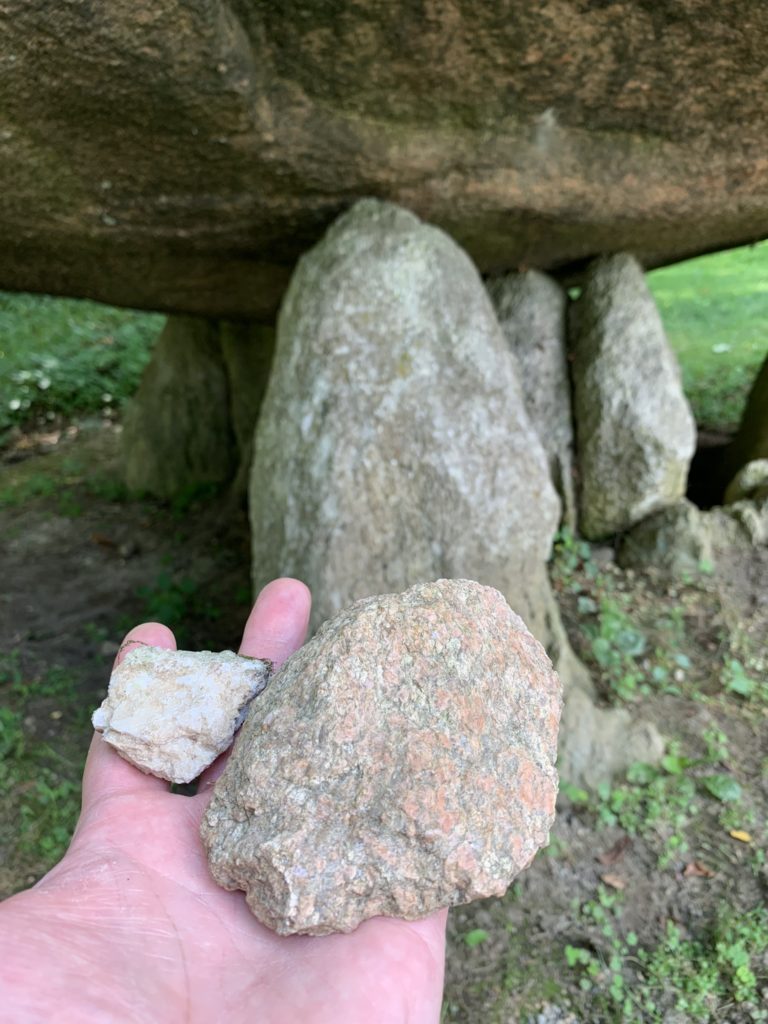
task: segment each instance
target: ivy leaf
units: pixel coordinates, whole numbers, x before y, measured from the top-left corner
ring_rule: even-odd
[[[742,789],[739,783],[729,775],[725,774],[715,774],[704,778],[702,780],[705,787],[712,796],[724,803],[738,801],[742,794]]]

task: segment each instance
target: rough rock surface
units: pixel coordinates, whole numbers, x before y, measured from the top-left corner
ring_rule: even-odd
[[[268,379],[274,343],[274,328],[251,323],[190,317],[169,317],[157,342],[138,391],[127,410],[123,440],[124,475],[129,489],[167,499],[200,485],[234,482],[236,492],[245,493],[251,458],[254,427]]]
[[[549,478],[545,453],[527,415],[515,366],[476,268],[449,237],[396,206],[367,199],[339,219],[319,245],[301,260],[280,313],[273,369],[256,432],[250,494],[254,583],[256,590],[278,575],[302,578],[314,593],[313,627],[359,597],[394,591],[440,576],[472,578],[499,589],[542,642],[551,631],[546,619],[558,620],[545,569],[559,520],[559,502]]]
[[[93,727],[127,760],[143,771],[175,783],[191,782],[231,744],[234,733],[243,721],[249,702],[265,688],[271,669],[269,662],[239,656],[229,651],[219,653],[205,652],[173,651],[143,645],[130,648],[112,674],[106,699],[93,715]]]
[[[607,708],[596,706],[584,690],[573,687],[567,693],[561,723],[561,735],[565,741],[560,744],[558,763],[560,778],[565,781],[594,790],[615,776],[621,776],[634,762],[657,763],[664,754],[665,741],[653,723],[633,715],[625,708]]]
[[[741,500],[720,508],[716,508],[707,513],[713,532],[713,541],[716,547],[760,545],[768,544],[768,493],[753,500]]]
[[[725,496],[725,504],[731,504],[746,499],[768,497],[768,458],[754,459],[741,468],[726,489]]]
[[[648,265],[768,236],[768,106],[765,102],[764,56],[768,48],[768,9],[756,0],[703,0],[659,3],[520,0],[506,5],[469,0],[425,4],[402,1],[250,0],[111,0],[107,5],[75,0],[5,0],[0,6],[0,64],[4,74],[0,128],[0,287],[88,296],[112,303],[226,317],[274,312],[294,261],[356,197],[374,194],[406,205],[451,233],[484,271],[505,271],[524,263],[544,269],[577,263],[602,252],[632,250]]]
[[[147,493],[165,499],[202,484],[220,484],[231,478],[237,466],[237,450],[231,420],[227,375],[220,348],[216,323],[194,317],[169,317],[156,344],[152,358],[143,375],[138,391],[127,407],[123,435],[123,459],[126,484],[133,491]]]
[[[637,525],[622,538],[618,555],[619,564],[626,568],[644,569],[651,566],[670,578],[699,575],[702,571],[711,571],[714,559],[712,539],[711,517],[684,498],[679,502],[650,516]]]
[[[590,266],[572,316],[574,404],[580,483],[580,530],[589,539],[600,539],[629,528],[656,510],[675,503],[685,492],[688,470],[695,446],[695,424],[683,393],[677,361],[667,341],[656,305],[644,280],[643,270],[632,256],[620,255],[598,259]]]
[[[364,200],[342,217],[299,265],[280,314],[272,373],[256,430],[250,490],[254,585],[257,590],[276,575],[291,575],[306,581],[314,595],[312,628],[356,599],[443,576],[472,578],[499,589],[548,651],[567,689],[592,687],[588,673],[570,647],[545,570],[559,519],[559,503],[548,473],[547,458],[526,411],[517,371],[486,291],[469,259],[446,235],[391,204]],[[562,756],[581,766],[580,748],[602,748],[600,738],[613,711],[594,713],[595,734],[563,733]],[[616,749],[606,749],[594,768],[606,766],[605,780],[628,748],[618,728],[609,730]]]
[[[573,433],[570,384],[566,347],[566,294],[560,285],[551,278],[537,271],[529,271],[491,280],[487,286],[504,335],[518,362],[518,374],[522,387],[527,412],[548,456],[551,477],[563,503],[563,521],[571,530],[576,528],[576,511],[573,474]]]
[[[381,914],[413,920],[441,907],[501,894],[547,840],[554,815],[557,781],[554,765],[561,704],[560,684],[544,651],[497,591],[466,580],[442,580],[415,586],[406,592],[364,599],[335,617],[276,674],[263,697],[253,704],[203,821],[202,834],[214,879],[228,889],[245,889],[252,912],[280,934],[350,931],[367,918]]]
[[[768,356],[766,356],[750,391],[740,425],[736,436],[725,452],[724,466],[725,478],[723,482],[724,487],[748,462],[768,459]]]

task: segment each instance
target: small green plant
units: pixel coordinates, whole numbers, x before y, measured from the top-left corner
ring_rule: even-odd
[[[727,692],[736,694],[745,699],[757,698],[763,701],[768,701],[768,683],[761,682],[749,675],[742,662],[736,658],[730,658],[726,661],[720,677],[722,686]]]
[[[768,1010],[761,1004],[760,989],[768,978],[768,912],[762,907],[741,915],[730,908],[722,910],[712,927],[695,938],[685,936],[680,924],[667,920],[662,938],[654,947],[642,948],[635,933],[621,928],[622,897],[600,886],[596,899],[584,903],[579,912],[587,933],[594,937],[590,945],[567,945],[564,952],[566,966],[579,974],[579,986],[591,1020],[598,1018],[612,1024],[662,1024],[672,1012],[686,1014],[686,1019],[698,1021],[724,1019],[721,1014],[729,1004],[739,1004],[746,1012],[745,1020],[768,1021]]]
[[[60,486],[54,477],[43,471],[8,483],[0,488],[0,508],[11,508],[26,504],[37,498],[50,498],[56,495]]]
[[[599,824],[608,827],[619,827],[629,834],[661,839],[662,847],[659,857],[659,868],[665,868],[680,858],[689,847],[687,834],[701,810],[700,797],[712,798],[733,809],[730,817],[743,821],[746,813],[741,804],[742,786],[731,773],[724,771],[712,772],[712,768],[725,766],[729,755],[727,738],[722,731],[712,729],[703,734],[705,749],[702,756],[694,757],[684,754],[679,742],[672,741],[658,766],[638,762],[629,767],[624,781],[613,785],[604,782],[593,794],[563,782],[560,790],[574,805],[594,814]]]
[[[470,948],[475,948],[488,940],[489,934],[486,930],[479,928],[468,931],[464,936],[464,943]]]
[[[70,779],[63,779],[53,770],[43,767],[40,774],[27,790],[20,807],[20,824],[19,847],[22,852],[41,856],[47,863],[54,863],[60,859],[68,847],[80,808],[80,784]]]
[[[593,807],[599,822],[608,827],[618,826],[631,835],[657,835],[663,842],[658,865],[663,868],[687,850],[685,830],[691,819],[698,811],[696,800],[696,783],[682,769],[680,755],[670,754],[665,758],[666,764],[658,767],[638,762],[629,768],[625,783],[614,786],[606,784],[599,787]]]
[[[0,707],[0,800],[3,819],[14,822],[10,842],[2,851],[12,863],[21,861],[37,872],[44,871],[59,859],[68,845],[79,811],[80,776],[87,743],[88,710],[84,705],[71,673],[55,667],[37,675],[31,675],[24,671],[17,650],[0,659],[0,685],[3,691]],[[68,722],[83,734],[82,747],[72,759],[36,734],[35,723],[41,714],[47,718],[52,698],[56,698],[56,716],[66,715]]]
[[[722,911],[712,929],[700,938],[685,938],[681,928],[673,922],[667,922],[665,938],[654,950],[639,950],[638,959],[644,980],[643,986],[649,993],[654,1005],[665,998],[674,1000],[672,1008],[694,1020],[721,1019],[720,1013],[729,1003],[752,1004],[744,1007],[752,1021],[768,1021],[768,1011],[760,1003],[759,987],[768,977],[764,955],[768,949],[768,915],[764,908],[759,908],[741,916],[730,909]],[[663,1020],[661,1014],[649,1017],[652,1021]]]
[[[638,660],[646,653],[647,643],[645,635],[634,625],[626,610],[614,595],[605,595],[600,601],[596,616],[586,624],[586,630],[591,642],[591,653],[602,671],[604,680],[615,694],[624,701],[635,698],[642,692],[648,692],[648,687],[644,685],[644,672]]]
[[[587,901],[581,908],[581,914],[590,931],[596,931],[600,944],[593,947],[567,945],[564,951],[566,966],[580,972],[579,987],[584,994],[591,994],[593,1007],[600,1006],[606,1013],[625,1014],[632,1011],[632,1000],[626,988],[624,968],[631,949],[637,944],[637,936],[631,932],[622,937],[618,917],[619,893],[612,892],[604,886],[599,886],[596,900]]]
[[[592,559],[591,546],[587,541],[577,538],[569,528],[563,526],[556,535],[553,551],[553,567],[555,575],[566,585],[574,583],[573,578],[577,572],[583,572],[590,578],[594,578],[598,573],[597,567]],[[576,583],[577,588],[576,592],[582,588]]]
[[[24,745],[24,740],[21,714],[7,707],[0,706],[0,760],[19,757],[23,753]]]

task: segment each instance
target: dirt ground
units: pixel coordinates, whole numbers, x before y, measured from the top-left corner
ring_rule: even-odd
[[[766,901],[765,826],[768,803],[768,725],[763,697],[728,689],[723,667],[739,655],[739,665],[760,665],[768,619],[768,558],[765,551],[731,566],[720,580],[674,587],[616,570],[607,549],[585,557],[578,552],[555,569],[555,582],[574,645],[589,662],[596,649],[594,636],[610,628],[609,612],[620,622],[618,645],[627,649],[619,664],[595,665],[604,699],[614,700],[617,685],[636,714],[652,719],[669,740],[667,767],[589,795],[568,787],[550,844],[505,897],[452,911],[443,1020],[483,1024],[558,1024],[629,1020],[674,1024],[703,1019],[737,1022],[759,1020],[768,996],[768,936],[751,923]],[[127,498],[119,482],[117,427],[94,423],[16,451],[0,468],[0,702],[21,725],[25,741],[10,739],[0,751],[44,750],[46,770],[75,781],[90,734],[87,715],[104,693],[112,658],[125,631],[138,621],[158,617],[177,630],[185,647],[219,649],[235,647],[249,606],[249,553],[245,510],[227,497],[193,497],[172,507]],[[61,851],[39,840],[18,844],[18,822],[45,811],[25,802],[33,781],[9,770],[0,803],[0,896],[31,883]],[[729,977],[745,944],[754,983],[744,973],[742,990]],[[744,942],[733,931],[735,919],[751,929]],[[697,985],[705,974],[713,988],[699,999]],[[644,639],[633,649],[632,629]]]

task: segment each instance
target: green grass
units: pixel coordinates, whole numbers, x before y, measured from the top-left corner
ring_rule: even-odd
[[[730,250],[660,269],[649,274],[649,283],[661,313],[669,339],[680,360],[685,388],[698,423],[708,429],[729,431],[737,426],[749,388],[768,350],[768,241],[756,245]]]
[[[114,308],[90,302],[25,294],[0,293],[0,444],[11,427],[40,423],[57,417],[96,413],[105,408],[118,408],[135,390],[155,339],[164,321],[162,316]]]
[[[687,937],[679,924],[667,919],[663,937],[654,947],[642,948],[635,933],[622,929],[622,896],[600,885],[596,898],[580,906],[581,918],[594,937],[592,946],[567,945],[564,950],[565,967],[577,973],[586,1011],[595,1019],[611,1024],[662,1024],[675,1018],[693,1021],[737,1020],[768,1021],[768,1011],[763,1004],[762,988],[767,980],[766,957],[768,950],[768,913],[762,906],[743,913],[724,905],[713,924],[698,937]],[[736,1007],[740,1012],[738,1018],[732,1016]]]
[[[88,732],[88,710],[78,693],[75,680],[69,673],[54,667],[34,678],[29,678],[21,668],[17,652],[0,656],[0,822],[0,858],[17,867],[22,864],[35,876],[42,874],[60,859],[68,845],[79,813],[81,778],[86,749],[85,743],[70,750],[69,745],[41,738],[41,730],[29,728],[33,718],[42,722],[55,719],[77,736]]]

